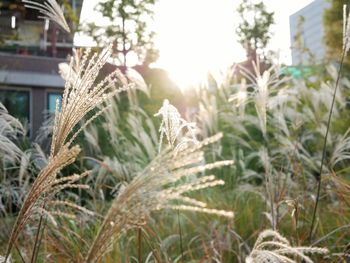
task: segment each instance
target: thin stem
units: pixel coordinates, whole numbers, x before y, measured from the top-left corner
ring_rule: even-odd
[[[142,229],[140,226],[138,229],[138,262],[141,263],[142,261]]]
[[[184,262],[183,244],[182,235],[182,231],[180,219],[180,214],[179,209],[175,210],[177,211],[177,219],[179,231],[180,240],[180,244],[181,258],[182,262]],[[168,118],[167,123],[169,128],[170,127],[171,127],[170,119]],[[174,150],[174,148],[171,142],[168,143],[171,145],[172,150]],[[177,203],[178,205],[178,202]]]
[[[31,263],[34,263],[36,252],[38,242],[39,238],[40,231],[41,227],[42,221],[43,216],[41,214],[39,221],[38,229],[37,230],[35,240],[34,246],[31,259]]]
[[[35,255],[34,262],[37,262],[37,258],[39,253],[39,249],[41,244],[45,229],[47,222],[47,217],[45,217],[44,225],[43,225],[40,236],[36,251]]]
[[[26,263],[23,257],[21,252],[18,247],[17,242],[16,240],[14,243],[14,246],[18,253],[22,262],[25,263]],[[4,224],[6,225],[7,234],[8,238],[10,235],[10,233],[8,229],[10,229],[6,221],[7,220],[4,220]],[[8,255],[5,257],[5,261],[3,262],[7,262],[8,257],[10,256]]]
[[[180,239],[180,243],[181,257],[183,263],[184,261],[183,245],[182,234],[182,230],[180,220],[180,214],[178,208],[177,210],[177,217],[179,232]]]
[[[35,238],[35,242],[34,245],[31,259],[31,263],[34,263],[35,261],[36,250],[39,249],[39,244],[38,244],[41,227],[43,218],[43,211],[40,216],[39,222]],[[43,205],[42,204],[42,209],[45,209],[45,201]]]
[[[321,185],[322,181],[322,174],[326,152],[326,146],[329,132],[331,119],[335,102],[336,95],[339,84],[339,82],[344,61],[346,52],[345,47],[344,48],[342,54],[340,65],[337,76],[334,93],[333,95],[332,102],[328,118],[327,125],[326,133],[324,139],[323,149],[322,154],[321,164],[318,176],[318,181],[316,199],[315,205],[314,207],[312,221],[310,229],[309,237],[309,241],[311,242],[314,229],[315,222],[317,210],[320,198]]]
[[[159,263],[163,262],[162,261],[160,256],[158,255],[156,250],[152,245],[149,239],[147,234],[148,234],[150,233],[146,230],[150,230],[149,229],[146,225],[144,229],[143,227],[143,231],[145,231],[144,239],[148,245],[152,252],[151,252],[154,257],[156,262]]]
[[[17,244],[15,242],[15,246],[14,244],[16,250],[17,250],[18,253],[20,257],[22,262],[25,263],[25,261],[20,250],[19,249]]]
[[[270,203],[272,226],[273,230],[276,230],[277,222],[277,220],[275,212],[275,200],[276,192],[274,186],[275,184],[276,186],[276,180],[275,176],[272,175],[272,170],[265,164],[264,163],[265,169],[266,190]],[[268,145],[269,147],[268,137],[267,133],[263,133],[264,140],[264,144],[266,151],[267,157],[269,157]],[[268,160],[265,161],[268,163]]]

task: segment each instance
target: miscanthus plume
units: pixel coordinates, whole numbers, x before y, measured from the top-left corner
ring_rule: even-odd
[[[167,209],[186,210],[211,214],[232,218],[234,213],[228,211],[208,208],[206,203],[192,198],[186,195],[187,193],[198,190],[219,185],[223,185],[224,181],[216,179],[213,175],[193,178],[193,175],[199,173],[223,166],[231,165],[233,161],[222,161],[205,164],[203,148],[208,145],[217,141],[223,136],[219,134],[201,141],[197,141],[194,136],[189,138],[193,141],[189,144],[186,136],[181,138],[187,142],[184,143],[177,137],[182,127],[186,127],[186,121],[175,119],[180,116],[175,107],[171,105],[168,101],[166,101],[159,113],[163,118],[160,133],[164,133],[168,140],[169,146],[160,152],[158,156],[141,172],[135,176],[131,182],[120,189],[119,193],[115,199],[106,215],[97,235],[93,242],[85,259],[85,262],[97,262],[107,253],[113,242],[117,240],[121,234],[129,229],[146,224],[147,220],[152,212],[163,209]],[[185,180],[185,179],[191,176],[191,180]]]
[[[350,16],[350,12],[348,15],[347,6],[348,5],[343,5],[343,49],[345,53],[346,54],[347,54],[350,48],[350,40],[349,42],[350,34],[350,22],[349,24]]]
[[[85,115],[97,106],[118,92],[125,90],[128,86],[123,86],[119,89],[115,86],[120,83],[120,73],[116,71],[112,73],[100,82],[96,84],[96,80],[101,69],[111,54],[111,47],[108,47],[99,54],[91,54],[90,50],[86,50],[81,56],[72,57],[66,81],[65,88],[62,100],[62,105],[56,104],[56,111],[55,115],[52,139],[51,150],[47,165],[40,172],[33,184],[22,206],[13,228],[9,241],[6,256],[10,253],[14,243],[31,216],[39,214],[47,214],[51,204],[58,204],[50,202],[62,189],[71,188],[86,188],[86,185],[75,184],[80,179],[89,173],[58,178],[61,169],[74,162],[80,151],[80,147],[77,145],[71,146],[74,140],[84,127],[76,129],[77,124],[83,119]],[[86,125],[98,116],[104,110],[102,109],[86,121]],[[66,202],[58,205],[70,205]],[[54,210],[50,215],[57,214]]]
[[[3,162],[11,162],[13,163],[20,160],[23,154],[21,150],[13,141],[19,137],[25,135],[25,130],[20,121],[9,114],[7,110],[4,105],[0,103],[0,157]]]
[[[312,247],[293,247],[287,239],[282,236],[277,232],[272,230],[265,230],[259,234],[252,251],[246,259],[246,263],[295,263],[300,262],[299,258],[302,262],[311,263],[315,262],[308,256],[305,254],[324,254],[328,253],[328,250],[324,248]]]
[[[189,144],[197,144],[198,142],[196,135],[196,124],[192,122],[188,122],[182,118],[176,107],[170,104],[168,100],[165,99],[162,106],[158,112],[154,116],[163,118],[159,130],[160,134],[159,153],[163,144],[164,134],[170,147],[174,149],[176,153],[179,150]]]
[[[42,3],[37,2],[29,0],[22,0],[23,3],[25,3],[25,7],[38,10],[43,16],[40,18],[48,19],[55,22],[63,29],[67,32],[70,33],[70,29],[67,23],[62,10],[58,4],[55,0],[47,0]]]

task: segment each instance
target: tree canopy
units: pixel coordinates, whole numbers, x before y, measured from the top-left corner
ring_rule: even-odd
[[[274,12],[268,12],[266,7],[262,1],[258,3],[254,3],[249,0],[244,0],[239,6],[237,11],[241,19],[241,21],[236,31],[237,35],[238,35],[240,44],[246,49],[248,59],[255,59],[257,54],[261,53],[268,43],[271,37],[270,28],[271,25],[274,24]]]
[[[89,23],[86,31],[93,37],[96,42],[100,44],[109,43],[113,43],[113,52],[116,58],[118,58],[122,66],[126,66],[128,54],[133,53],[137,55],[138,61],[145,64],[149,64],[155,61],[158,57],[158,53],[155,49],[153,40],[154,32],[150,30],[148,25],[153,17],[153,7],[156,1],[157,0],[107,0],[100,3],[96,6],[96,10],[99,11],[106,20],[102,25],[97,25],[94,23]]]

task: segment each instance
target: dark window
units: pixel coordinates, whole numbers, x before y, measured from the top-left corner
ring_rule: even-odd
[[[22,122],[29,122],[30,118],[30,96],[29,91],[4,90],[0,90],[0,101],[5,107],[11,115],[17,118]]]
[[[60,93],[53,93],[49,92],[47,96],[47,109],[49,113],[55,113],[56,107],[56,102],[58,99],[59,104],[59,108],[61,106],[62,98],[62,94]]]

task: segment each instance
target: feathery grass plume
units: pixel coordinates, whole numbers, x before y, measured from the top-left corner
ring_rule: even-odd
[[[84,125],[73,134],[67,143],[67,139],[73,129],[86,114],[100,104],[121,90],[126,89],[126,85],[119,89],[115,89],[118,77],[123,78],[118,70],[113,72],[103,80],[96,85],[95,82],[100,70],[110,56],[111,52],[111,46],[104,49],[100,55],[95,54],[90,57],[90,50],[86,51],[80,60],[80,56],[72,58],[70,64],[71,72],[66,81],[62,102],[61,109],[59,110],[58,100],[56,103],[56,110],[53,131],[53,136],[49,160],[46,166],[39,174],[25,200],[17,218],[10,237],[6,254],[8,256],[16,239],[31,215],[35,212],[34,208],[40,206],[40,204],[44,207],[47,201],[60,191],[68,187],[80,187],[80,185],[75,185],[75,180],[68,181],[70,177],[61,179],[57,179],[57,174],[66,166],[74,162],[80,151],[80,147],[76,146],[70,147],[73,141],[80,131],[85,127]],[[89,123],[102,113],[103,109],[88,120],[85,125]]]
[[[322,176],[323,168],[326,156],[327,144],[330,127],[335,104],[337,96],[337,93],[341,76],[344,60],[350,47],[349,39],[350,35],[350,12],[348,19],[344,19],[343,23],[345,23],[343,26],[343,30],[345,29],[345,35],[343,31],[343,41],[343,49],[340,61],[340,65],[338,69],[335,84],[334,90],[330,106],[329,112],[324,139],[320,168],[317,178],[318,182],[317,181],[317,186],[316,199],[314,207],[313,212],[310,228],[309,237],[310,242],[314,232],[314,227],[316,219],[316,215],[320,199],[321,193]],[[343,16],[346,17],[346,7],[344,7],[343,12]]]
[[[200,164],[204,159],[203,147],[220,139],[222,135],[219,134],[201,141],[197,144],[187,144],[181,151],[177,152],[173,150],[165,150],[157,157],[140,173],[128,184],[120,191],[106,215],[97,235],[90,248],[85,262],[91,263],[99,261],[122,233],[129,229],[145,224],[150,212],[166,208],[182,210],[187,210],[219,215],[232,218],[234,213],[226,211],[206,208],[206,204],[202,202],[186,197],[184,194],[192,191],[224,184],[223,180],[216,180],[214,176],[208,176],[192,179],[190,183],[181,179],[206,170],[210,170],[219,167],[232,164],[232,161],[223,161],[206,164]]]
[[[205,137],[215,134],[219,131],[219,126],[218,126],[220,118],[219,111],[219,104],[218,97],[211,93],[209,89],[199,89],[197,95],[199,103],[198,108],[198,112],[196,117],[199,121],[200,130],[201,134]]]
[[[0,216],[6,215],[7,213],[12,211],[12,207],[20,207],[23,201],[25,194],[28,192],[30,179],[29,172],[31,164],[30,161],[33,150],[22,150],[21,148],[27,140],[25,136],[26,130],[18,119],[10,115],[4,105],[0,103],[0,183]]]
[[[250,254],[246,259],[246,263],[295,263],[300,262],[296,260],[296,258],[300,259],[304,262],[308,263],[312,263],[314,262],[310,257],[304,254],[327,254],[328,250],[324,248],[312,247],[294,247],[290,244],[288,240],[282,236],[278,232],[271,230],[266,230],[260,233]]]
[[[334,141],[335,145],[331,155],[331,157],[329,162],[331,167],[334,168],[338,163],[343,162],[350,159],[350,129],[348,129],[344,134],[344,135],[335,137]]]
[[[176,108],[170,104],[168,100],[164,100],[163,105],[155,116],[158,116],[162,117],[162,120],[159,131],[160,132],[160,136],[159,153],[161,150],[163,134],[165,134],[167,138],[169,147],[174,150],[175,153],[181,150],[189,144],[196,144],[198,143],[195,132],[196,124],[194,123],[188,123],[186,120],[182,119],[180,114]],[[179,211],[181,206],[177,205],[177,218],[179,230],[180,244],[182,262],[184,257],[183,252],[182,230],[180,220],[180,215]],[[187,202],[201,206],[196,200],[192,200],[187,197]],[[183,132],[183,128],[187,128],[187,131]],[[184,201],[185,197],[181,199]],[[182,210],[186,210],[183,207]]]
[[[33,152],[31,149],[23,152],[20,160],[13,163],[8,162],[4,164],[2,168],[0,164],[0,198],[1,196],[0,205],[0,216],[7,216],[7,213],[12,213],[13,211],[12,206],[21,207],[27,193],[30,188],[31,170],[34,166],[31,159],[32,159]]]
[[[80,146],[75,146],[71,148],[65,147],[64,146],[58,154],[50,159],[47,165],[39,174],[26,197],[24,202],[14,224],[10,238],[8,244],[6,255],[9,255],[13,245],[23,228],[33,214],[34,207],[38,207],[44,203],[45,197],[52,194],[55,187],[59,187],[61,181],[57,181],[56,177],[60,170],[64,167],[72,163],[80,152]]]
[[[69,74],[64,76],[66,80],[65,88],[60,111],[58,111],[59,104],[56,105],[56,112],[53,133],[53,138],[51,148],[51,156],[55,155],[63,145],[70,146],[76,137],[83,129],[87,125],[104,111],[106,107],[99,110],[96,114],[86,121],[84,125],[73,134],[67,143],[66,141],[72,130],[85,115],[99,105],[119,92],[126,90],[130,87],[118,69],[114,71],[100,82],[96,85],[96,80],[101,69],[104,66],[111,54],[111,45],[102,51],[100,55],[94,54],[90,57],[90,49],[86,50],[81,58],[76,56],[71,59]],[[116,89],[115,87],[121,82],[123,87]],[[79,60],[78,64],[75,62]]]
[[[239,113],[240,117],[244,117],[245,109],[245,105],[247,101],[248,97],[247,86],[246,79],[242,77],[241,84],[239,85],[238,92],[234,94],[229,97],[229,102],[234,102],[236,107],[240,108],[239,109]]]
[[[61,8],[55,0],[45,0],[44,4],[29,0],[22,0],[23,3],[25,3],[25,7],[37,10],[44,16],[39,17],[41,18],[48,19],[54,22],[55,22],[63,29],[68,33],[70,33],[71,32],[69,27],[64,16],[63,12]]]
[[[347,54],[350,48],[350,22],[349,24],[350,18],[350,12],[348,15],[347,12],[347,5],[343,5],[343,49],[345,52],[345,54]]]
[[[263,72],[263,74],[260,73],[260,62],[257,56],[257,61],[252,63],[254,71],[253,73],[246,69],[247,68],[242,67],[241,73],[252,85],[253,89],[252,96],[255,103],[255,107],[258,117],[261,130],[264,136],[266,136],[267,116],[267,109],[269,108],[271,91],[277,87],[286,80],[285,79],[279,80],[278,73],[273,73],[276,69],[277,66],[272,66]]]
[[[161,150],[164,134],[169,144],[176,152],[180,150],[188,144],[197,144],[198,142],[196,138],[196,123],[190,123],[183,119],[177,109],[172,105],[171,105],[167,99],[165,99],[162,106],[158,112],[154,116],[162,116],[162,121],[159,130],[160,134],[159,153]]]
[[[77,219],[76,213],[72,213],[77,211],[81,213],[91,217],[95,216],[94,212],[87,209],[86,208],[69,201],[62,201],[58,200],[56,201],[49,201],[47,204],[50,209],[40,208],[38,208],[38,214],[42,213],[46,215],[52,224],[56,227],[58,227],[58,224],[56,220],[56,217],[62,217],[70,219]],[[64,188],[74,188],[87,189],[90,187],[87,185],[81,184],[65,184]],[[62,191],[61,187],[57,187],[56,192],[57,190]],[[80,178],[85,176],[85,174],[83,174],[78,177]]]
[[[268,84],[270,77],[270,71],[265,71],[261,76],[259,67],[254,62],[254,68],[256,76],[256,82],[257,86],[256,94],[254,99],[255,101],[255,105],[256,109],[259,119],[262,131],[264,135],[266,134],[267,112],[268,101],[269,95]]]
[[[13,163],[20,160],[23,153],[14,142],[19,136],[23,136],[25,134],[25,130],[20,121],[9,114],[7,110],[4,105],[0,103],[0,156],[3,162],[9,161],[9,162]]]

